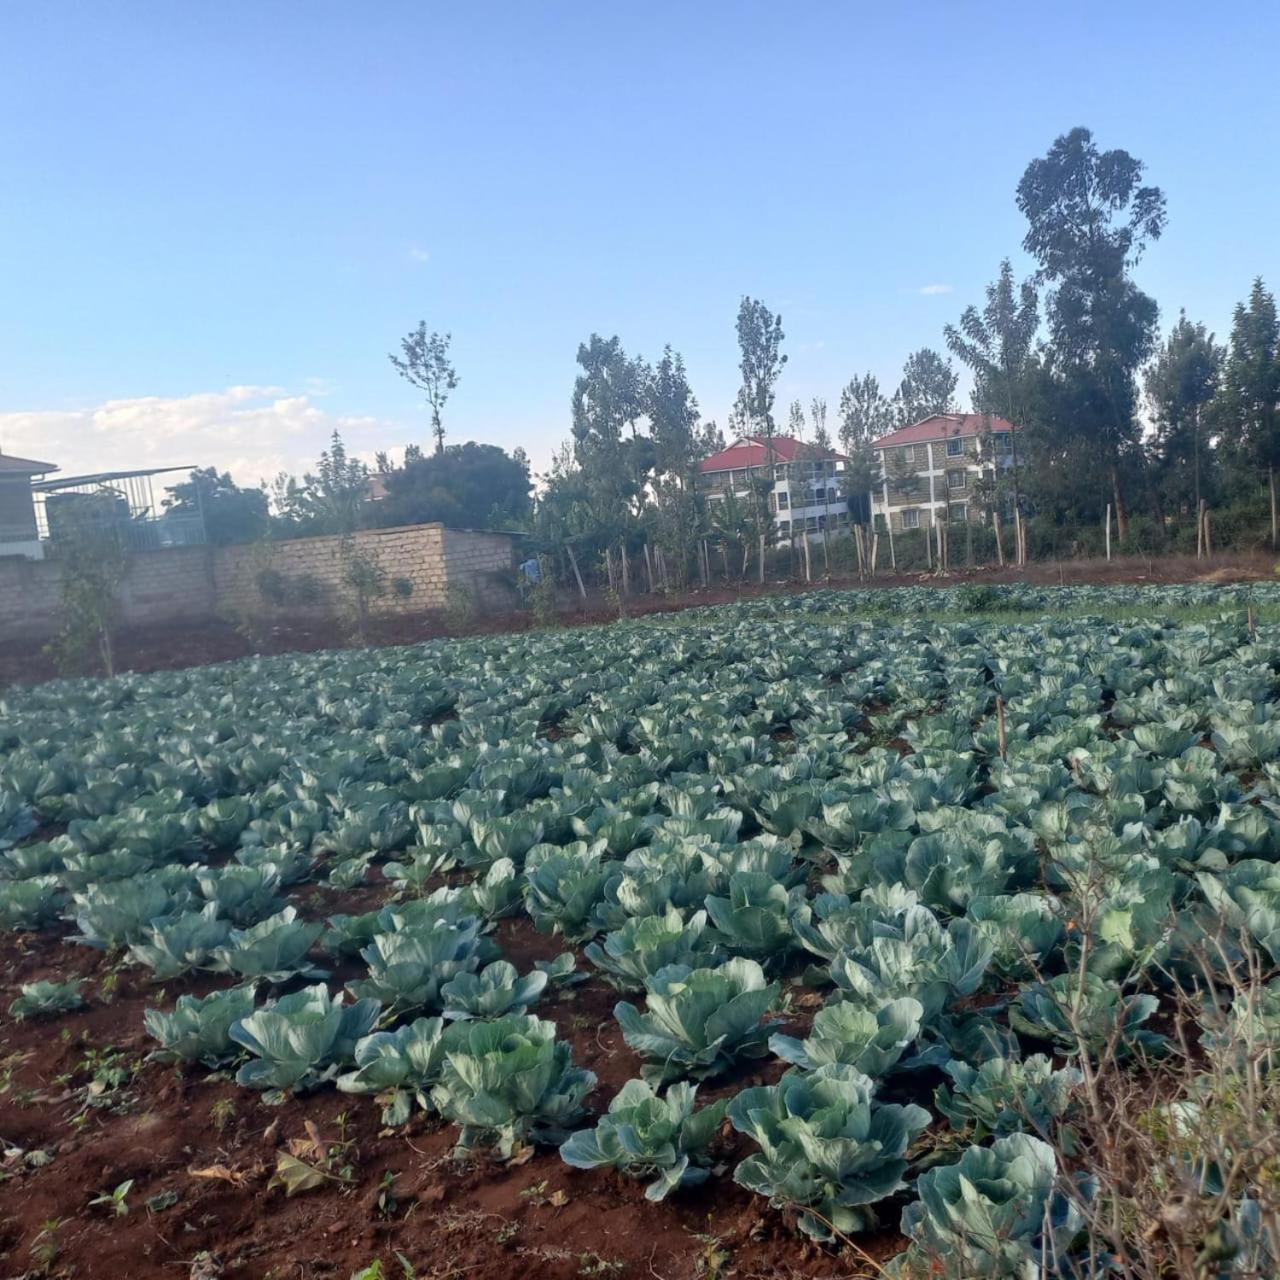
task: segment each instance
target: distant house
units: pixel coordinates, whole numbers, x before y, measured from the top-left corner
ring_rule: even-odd
[[[975,413],[935,414],[880,438],[871,445],[881,466],[882,483],[872,495],[872,512],[877,525],[888,524],[894,531],[933,527],[934,523],[965,522],[982,516],[973,501],[977,482],[986,474],[993,479],[995,470],[1012,464],[1014,426],[1003,418]]]
[[[773,436],[771,442],[760,436],[743,436],[727,448],[700,462],[700,481],[709,503],[721,502],[730,493],[747,500],[757,480],[769,482],[768,499],[779,540],[803,533],[814,535],[825,529],[847,531],[850,521],[849,504],[842,490],[842,474],[849,459],[831,449],[822,449],[788,436]]]
[[[32,559],[43,559],[43,547],[37,524],[32,488],[33,479],[58,470],[55,464],[0,453],[0,556],[16,556]]]

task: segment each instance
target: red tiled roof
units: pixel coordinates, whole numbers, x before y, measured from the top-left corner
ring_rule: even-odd
[[[29,475],[50,472],[58,470],[55,464],[0,453],[0,473],[9,473]]]
[[[749,468],[764,465],[766,458],[766,448],[762,437],[743,437],[728,448],[705,459],[700,464],[700,470],[705,473]],[[845,460],[845,456],[831,449],[820,449],[789,436],[773,436],[772,441],[774,461],[783,463],[794,461],[802,455],[816,459],[828,459]]]
[[[978,436],[988,423],[991,431],[1011,431],[1015,429],[1008,421],[998,416],[972,413],[934,414],[917,423],[896,430],[874,441],[871,448],[878,449],[943,440],[949,438]]]

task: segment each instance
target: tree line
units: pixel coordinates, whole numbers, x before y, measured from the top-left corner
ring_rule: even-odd
[[[424,397],[434,443],[430,453],[411,445],[397,466],[381,455],[373,470],[349,455],[336,433],[314,469],[301,477],[280,476],[268,490],[242,489],[210,469],[171,490],[171,507],[202,507],[213,541],[351,531],[356,527],[436,520],[462,527],[521,529],[568,573],[595,572],[616,588],[636,556],[666,584],[681,586],[710,573],[713,548],[724,574],[744,572],[752,548],[774,543],[768,480],[710,503],[699,479],[699,462],[737,436],[796,437],[813,458],[837,447],[847,458],[840,497],[855,514],[885,478],[870,445],[893,428],[959,408],[957,361],[970,373],[972,412],[1006,418],[1017,427],[1011,466],[995,468],[974,506],[1015,505],[1032,532],[1031,548],[1067,545],[1096,530],[1108,507],[1114,512],[1120,548],[1154,552],[1191,545],[1202,503],[1214,509],[1218,545],[1277,545],[1276,469],[1280,464],[1280,324],[1273,295],[1259,278],[1237,306],[1225,341],[1181,311],[1162,337],[1158,304],[1134,280],[1134,269],[1168,226],[1165,194],[1145,180],[1145,165],[1124,150],[1101,150],[1089,130],[1076,127],[1027,165],[1014,194],[1027,227],[1022,246],[1035,268],[1021,281],[1006,257],[979,305],[970,305],[943,332],[943,351],[924,346],[907,357],[898,387],[886,393],[871,372],[852,377],[839,392],[832,420],[821,396],[779,412],[775,391],[787,361],[782,318],[756,297],[742,297],[736,319],[741,384],[724,427],[702,416],[681,354],[668,344],[654,363],[626,350],[619,337],[593,334],[578,347],[569,432],[535,494],[527,456],[474,442],[446,445],[445,408],[459,380],[450,358],[450,336],[417,325],[389,361]],[[905,462],[890,458],[890,482],[910,488]]]

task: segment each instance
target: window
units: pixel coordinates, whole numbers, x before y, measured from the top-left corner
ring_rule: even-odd
[[[819,529],[824,530],[826,529],[826,515],[819,515],[817,518]]]
[[[827,491],[827,499],[828,503],[835,503],[838,498],[838,490],[834,488],[829,488]]]
[[[947,472],[947,485],[949,490],[961,491],[965,489],[967,484],[967,472],[956,470],[952,470]]]
[[[777,491],[777,506],[779,510],[787,510],[789,507],[789,495],[787,491]]]
[[[916,508],[907,508],[902,511],[902,526],[906,529],[915,529],[919,527],[920,523],[920,511]]]
[[[963,439],[959,438],[952,438],[947,440],[946,447],[946,452],[948,457],[962,456],[964,451]]]
[[[950,508],[950,518],[952,522],[961,523],[967,522],[968,518],[968,508],[966,503],[961,503],[957,504],[952,504]]]
[[[818,517],[813,515],[806,518],[806,530],[816,530],[818,527]]]
[[[1006,431],[1003,431],[994,433],[994,443],[995,451],[998,455],[1006,456],[1012,453],[1012,444],[1011,433]]]
[[[782,520],[778,522],[778,529],[779,535],[785,537],[790,535],[790,520]]]

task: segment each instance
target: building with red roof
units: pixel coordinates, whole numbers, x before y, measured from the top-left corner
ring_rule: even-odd
[[[751,501],[761,480],[768,485],[768,501],[779,541],[786,541],[803,533],[814,537],[826,531],[847,531],[850,521],[849,501],[843,491],[842,474],[848,461],[845,455],[786,436],[744,436],[735,440],[729,447],[702,460],[700,467],[702,488],[711,504],[722,502],[732,495],[741,501]]]
[[[974,500],[980,481],[994,478],[996,469],[1010,466],[1015,455],[1015,426],[999,416],[971,413],[938,413],[882,436],[871,444],[881,464],[882,483],[872,495],[872,512],[876,522],[893,532],[928,527],[938,523],[960,523],[985,517]]]

